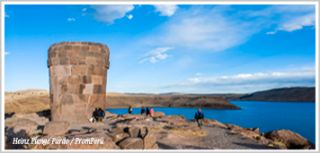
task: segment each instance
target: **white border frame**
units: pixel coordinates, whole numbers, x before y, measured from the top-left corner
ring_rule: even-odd
[[[2,78],[1,87],[1,102],[2,100],[1,109],[1,127],[1,152],[63,152],[67,151],[74,152],[125,152],[165,152],[226,152],[300,152],[304,151],[309,152],[319,152],[319,104],[320,100],[319,91],[320,91],[319,86],[319,34],[319,1],[305,1],[301,2],[293,1],[251,1],[247,2],[239,1],[214,1],[202,0],[197,2],[184,0],[172,1],[168,0],[158,1],[153,0],[147,1],[136,0],[130,1],[131,0],[118,1],[114,0],[110,1],[94,1],[90,2],[86,1],[69,2],[61,1],[13,1],[3,0],[2,2],[0,1],[2,10],[1,11],[1,45],[1,80]],[[5,6],[7,4],[36,5],[48,5],[52,4],[71,5],[75,5],[80,4],[87,5],[120,4],[118,5],[133,4],[141,4],[145,5],[152,4],[190,4],[194,5],[211,4],[226,4],[235,5],[240,4],[255,5],[298,5],[296,4],[315,5],[315,16],[316,20],[315,25],[316,38],[315,42],[316,60],[316,80],[315,84],[316,90],[316,105],[315,109],[316,115],[316,137],[315,150],[271,150],[262,149],[248,150],[226,149],[204,150],[193,149],[184,150],[180,149],[170,150],[117,150],[113,149],[105,150],[107,149],[99,150],[74,150],[76,149],[64,150],[11,150],[5,149],[4,132],[5,116],[4,118],[5,88],[5,74],[4,76],[5,68],[5,42],[4,44],[5,26],[4,22],[5,20]]]

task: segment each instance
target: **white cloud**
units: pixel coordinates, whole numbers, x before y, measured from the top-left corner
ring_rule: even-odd
[[[5,55],[9,55],[10,53],[11,52],[5,51]]]
[[[97,5],[99,6],[94,6],[94,8],[96,11],[95,15],[96,19],[97,19],[108,24],[112,24],[115,20],[123,18],[126,14],[134,9],[134,6],[132,5]]]
[[[310,14],[303,15],[292,18],[284,22],[279,24],[278,31],[284,31],[291,32],[297,30],[299,30],[306,26],[313,26],[315,22],[315,15],[314,13],[310,13]]]
[[[219,8],[209,9],[198,7],[187,10],[180,10],[176,15],[170,18],[168,22],[158,29],[158,33],[150,35],[150,37],[145,38],[145,42],[152,45],[156,45],[160,44],[166,46],[172,46],[187,49],[194,50],[198,50],[221,51],[233,47],[242,43],[254,32],[256,26],[250,25],[250,26],[246,23],[237,21],[232,18],[227,18]]]
[[[178,8],[178,6],[174,5],[154,5],[154,6],[156,10],[156,11],[160,13],[160,15],[165,16],[170,16],[174,15],[176,11]]]
[[[75,22],[76,20],[76,18],[70,17],[66,19],[68,20],[66,21],[71,22]]]
[[[126,17],[130,20],[133,19],[134,16],[131,14],[130,14]]]
[[[158,46],[159,44],[165,46],[172,46],[176,48],[180,48],[182,50],[189,50],[222,51],[237,46],[247,41],[252,35],[265,30],[270,30],[265,33],[271,35],[273,35],[280,31],[290,32],[301,29],[305,27],[314,25],[314,6],[300,6],[283,5],[279,6],[270,6],[260,10],[241,11],[235,12],[231,6],[229,7],[216,6],[212,8],[202,7],[181,8],[176,12],[174,16],[170,17],[167,22],[163,24],[159,27],[157,32],[154,32],[141,41],[150,46]]]
[[[297,69],[299,70],[283,71],[266,72],[248,73],[243,73],[231,75],[215,76],[208,76],[200,75],[202,76],[197,75],[188,79],[184,82],[167,86],[165,88],[175,89],[179,91],[186,89],[190,92],[205,90],[207,92],[223,92],[221,93],[230,92],[253,92],[253,91],[269,89],[274,88],[296,86],[315,86],[315,69]]]
[[[249,16],[254,17],[258,17],[262,18],[267,22],[272,23],[270,24],[275,26],[275,28],[271,31],[267,32],[266,34],[270,35],[275,34],[279,31],[293,32],[294,31],[302,29],[307,26],[314,26],[315,22],[315,7],[312,5],[279,5],[275,6],[269,7],[268,8],[258,11],[254,11],[250,13],[249,12]]]
[[[147,61],[151,63],[156,63],[162,60],[164,60],[168,58],[170,56],[167,53],[168,51],[174,49],[170,47],[159,47],[161,48],[156,48],[146,54],[145,55],[140,61],[140,63],[146,62]]]

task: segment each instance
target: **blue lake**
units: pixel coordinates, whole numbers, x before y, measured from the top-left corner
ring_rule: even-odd
[[[261,132],[266,132],[271,130],[282,129],[288,129],[298,133],[314,143],[315,141],[315,103],[309,102],[273,102],[251,101],[230,101],[241,108],[241,110],[219,110],[215,109],[203,108],[203,112],[205,113],[205,117],[210,119],[214,119],[224,123],[229,123],[238,125],[242,127],[248,127],[246,128],[256,127],[260,128]],[[159,111],[163,112],[167,115],[182,115],[188,119],[193,119],[195,113],[198,108],[171,108],[167,107],[161,108],[156,107],[154,111]],[[123,114],[127,113],[127,109],[123,108],[119,108],[115,109],[106,109],[113,113],[119,114]],[[140,108],[134,108],[133,111],[134,114],[140,114]]]

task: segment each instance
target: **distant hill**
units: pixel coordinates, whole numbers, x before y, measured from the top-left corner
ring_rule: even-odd
[[[302,102],[315,102],[315,87],[292,87],[288,88],[280,88],[263,91],[256,92],[249,94],[244,95],[239,97],[240,98],[232,98],[235,100],[248,100],[267,101],[283,101]]]

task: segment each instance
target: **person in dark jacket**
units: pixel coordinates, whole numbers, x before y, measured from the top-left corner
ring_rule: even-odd
[[[95,122],[98,121],[98,108],[95,108],[95,109],[92,114],[92,118],[90,120],[91,122]]]
[[[146,116],[150,115],[150,111],[149,107],[146,107]]]
[[[142,106],[141,111],[141,115],[144,115],[146,111],[144,106]]]
[[[105,111],[103,109],[99,108],[98,109],[98,121],[101,122],[102,122],[105,116]]]
[[[204,119],[204,114],[200,108],[199,108],[197,112],[195,114],[194,118],[196,121],[199,127],[201,128],[203,119]]]
[[[132,114],[133,110],[132,106],[130,105],[128,109],[128,113],[131,114]]]

